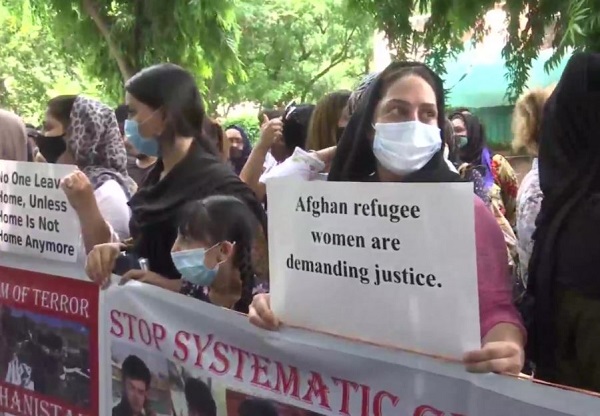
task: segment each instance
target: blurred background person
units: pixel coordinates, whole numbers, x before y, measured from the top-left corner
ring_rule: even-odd
[[[225,133],[226,138],[229,142],[230,146],[229,153],[229,160],[233,167],[236,174],[240,174],[250,155],[252,150],[252,145],[246,132],[243,127],[236,125],[232,125],[226,128]]]
[[[15,113],[0,109],[0,159],[4,160],[19,161],[27,161],[31,159],[28,156],[28,137],[25,124],[23,122]]]
[[[311,117],[308,129],[306,149],[316,151],[336,146],[340,139],[348,122],[348,111],[347,104],[351,94],[350,91],[343,90],[328,94],[318,102]]]

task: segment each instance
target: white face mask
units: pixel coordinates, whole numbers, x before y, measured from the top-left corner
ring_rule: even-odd
[[[416,121],[395,123],[375,123],[375,135],[373,145],[373,152],[380,164],[387,170],[398,175],[406,175],[417,171],[424,167],[441,148],[442,142],[439,128]]]

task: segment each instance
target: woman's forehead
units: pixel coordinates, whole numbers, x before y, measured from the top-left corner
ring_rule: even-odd
[[[430,104],[431,105],[437,106],[437,98],[433,89],[430,84],[421,77],[416,75],[408,75],[398,79],[391,83],[384,96],[382,101],[397,100],[401,100],[414,105]]]
[[[230,128],[225,131],[226,135],[231,138],[232,137],[242,138],[242,135],[240,131],[234,128]]]
[[[456,127],[460,127],[464,128],[466,127],[465,123],[463,119],[459,117],[455,117],[452,121],[453,126]]]
[[[125,98],[125,102],[128,107],[133,107],[140,104],[138,100],[132,95],[128,92],[126,92]]]

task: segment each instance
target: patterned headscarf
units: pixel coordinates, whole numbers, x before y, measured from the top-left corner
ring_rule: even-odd
[[[351,117],[358,107],[360,101],[364,94],[379,74],[378,72],[376,73],[372,73],[368,75],[363,78],[358,86],[352,93],[349,99],[348,104],[348,110]]]
[[[0,109],[0,159],[18,161],[27,161],[27,135],[25,126],[23,122],[16,114]]]
[[[114,111],[100,102],[79,96],[75,100],[70,117],[70,123],[66,136],[66,143],[74,158],[77,166],[87,175],[95,190],[109,180],[116,180],[129,198],[136,192],[137,186],[127,173],[127,156],[125,146],[119,130]]]

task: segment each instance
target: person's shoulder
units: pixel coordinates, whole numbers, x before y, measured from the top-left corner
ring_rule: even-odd
[[[486,227],[494,225],[498,225],[497,224],[496,220],[491,210],[479,196],[474,195],[474,209],[475,221],[478,225]]]
[[[480,214],[484,211],[489,212],[491,211],[489,209],[481,199],[481,198],[476,195],[474,195],[474,203],[475,215],[482,215]]]
[[[503,175],[508,175],[513,176],[514,174],[514,170],[511,164],[508,159],[504,156],[498,153],[497,153],[493,156],[492,161],[492,162],[496,167],[497,165],[497,169],[501,170]]]
[[[501,164],[505,163],[509,163],[505,156],[499,153],[495,153],[491,159],[497,163]]]

